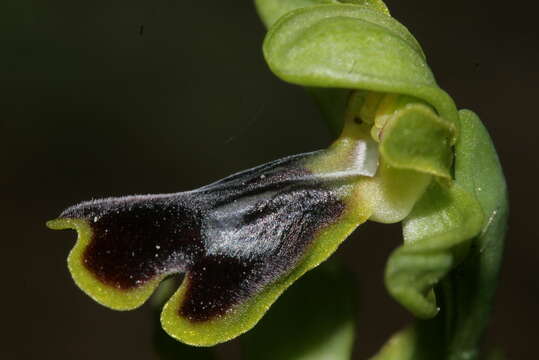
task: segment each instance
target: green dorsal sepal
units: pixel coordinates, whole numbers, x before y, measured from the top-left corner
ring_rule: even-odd
[[[299,8],[281,17],[271,28],[264,42],[264,54],[270,68],[276,75],[285,81],[307,87],[322,88],[366,90],[387,93],[408,95],[420,99],[433,107],[442,120],[455,129],[451,144],[456,141],[458,130],[458,116],[455,105],[452,100],[437,84],[427,64],[422,50],[417,41],[404,26],[391,17],[369,6],[360,6],[342,3]]]
[[[333,1],[335,2],[342,3],[346,3],[363,6],[368,6],[383,13],[387,15],[391,15],[387,6],[383,1],[379,0],[340,0],[338,1]]]
[[[460,262],[465,255],[471,239],[480,231],[482,220],[482,213],[476,200],[460,186],[455,184],[448,188],[436,182],[432,182],[430,186],[414,208],[411,214],[404,222],[404,231],[405,244],[393,252],[387,263],[385,278],[386,286],[391,295],[418,318],[426,319],[434,317],[439,310],[433,288],[450,270]]]
[[[255,4],[258,12],[265,25],[269,28],[281,17],[291,11],[301,8],[325,4],[332,4],[347,3],[362,6],[369,6],[374,9],[386,14],[389,15],[389,10],[382,0],[377,0],[300,0],[255,0]]]
[[[255,0],[257,11],[265,26],[269,28],[282,16],[294,10],[311,6],[326,4],[334,4],[335,0]]]

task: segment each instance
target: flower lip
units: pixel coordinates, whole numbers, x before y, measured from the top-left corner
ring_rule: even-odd
[[[76,273],[79,267],[96,279],[104,289],[110,288],[127,293],[149,285],[172,273],[187,272],[187,294],[177,313],[193,321],[208,321],[229,311],[291,271],[306,253],[320,230],[337,221],[345,209],[339,183],[346,183],[341,174],[317,174],[307,168],[309,161],[325,153],[320,151],[285,158],[231,176],[197,190],[172,194],[140,195],[87,201],[62,211],[60,218],[47,223],[51,229],[75,228],[79,232],[78,223],[89,228],[86,242],[78,257],[72,259]],[[89,293],[97,291],[93,288],[83,289]]]

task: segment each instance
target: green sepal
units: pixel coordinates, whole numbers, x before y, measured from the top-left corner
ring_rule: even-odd
[[[433,358],[451,360],[476,360],[479,356],[479,347],[491,309],[502,259],[508,209],[506,186],[499,160],[489,135],[477,116],[470,111],[464,110],[459,112],[462,132],[455,148],[455,183],[475,201],[481,213],[480,232],[473,239],[457,244],[467,235],[459,232],[447,234],[446,247],[452,244],[455,250],[451,261],[462,259],[444,278],[436,288],[437,294],[441,301],[441,311],[435,318],[428,320],[418,320],[414,326],[394,335],[372,360],[429,360]],[[440,228],[439,224],[430,225],[416,216],[405,230],[406,245],[414,242],[422,235]],[[430,244],[434,255],[436,243]]]
[[[345,89],[361,89],[389,93],[409,95],[423,100],[434,107],[442,119],[455,129],[454,144],[458,130],[458,117],[455,105],[450,97],[438,87],[426,61],[420,45],[404,26],[391,17],[368,6],[360,6],[348,4],[321,5],[298,9],[283,16],[270,30],[264,43],[264,55],[272,71],[283,80],[308,87],[338,88]]]
[[[339,0],[341,1],[337,1],[337,3],[346,3],[363,6],[368,6],[383,13],[387,15],[391,15],[390,14],[389,10],[386,4],[381,0]]]
[[[386,5],[380,0],[340,0],[342,1],[334,0],[255,0],[255,4],[259,15],[268,29],[281,17],[291,11],[301,8],[318,5],[327,4],[352,3],[352,4],[370,6],[375,9],[389,15],[389,11]]]
[[[464,239],[470,239],[479,233],[483,218],[483,213],[476,199],[458,184],[448,187],[438,182],[432,182],[429,188],[414,208],[411,214],[403,223],[403,231],[404,241],[412,253],[435,250],[444,247],[452,247],[459,244]]]
[[[340,263],[335,260],[330,260],[307,274],[293,285],[272,307],[265,318],[251,331],[242,338],[242,353],[247,360],[271,360],[275,359],[284,360],[349,360],[352,354],[355,332],[356,288],[354,278],[351,273],[347,272]]]
[[[261,19],[266,27],[269,28],[282,16],[294,10],[311,6],[325,4],[332,4],[337,2],[334,0],[255,0],[256,9]]]
[[[463,257],[470,239],[479,233],[483,219],[481,210],[475,198],[457,184],[447,187],[434,180],[416,205],[409,216],[404,222],[403,229],[405,244],[393,252],[388,261],[386,269],[385,280],[387,289],[394,298],[416,316],[425,319],[434,317],[439,312],[433,288]]]
[[[481,232],[473,241],[469,254],[462,264],[454,270],[444,282],[444,297],[452,300],[450,309],[445,316],[450,326],[450,333],[448,337],[448,360],[476,359],[481,339],[487,324],[497,286],[504,246],[504,239],[507,227],[508,207],[507,189],[501,166],[497,154],[487,131],[477,116],[469,110],[459,111],[462,133],[456,148],[455,174],[460,185],[476,197],[484,215]]]
[[[382,0],[350,0],[346,1],[330,0],[255,0],[255,4],[259,15],[265,25],[268,29],[282,16],[294,10],[311,6],[327,4],[352,3],[356,5],[361,5],[368,6],[385,14],[389,15],[389,10]],[[347,106],[347,102],[350,90],[346,89],[320,88],[311,87],[306,90],[312,95],[328,123],[331,131],[335,135],[340,134],[343,126],[343,116]]]

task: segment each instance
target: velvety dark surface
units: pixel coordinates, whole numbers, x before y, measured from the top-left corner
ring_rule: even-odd
[[[190,209],[179,197],[164,197],[139,196],[135,197],[105,199],[82,204],[64,211],[60,217],[67,218],[85,219],[92,228],[93,236],[83,255],[83,265],[103,283],[122,290],[128,290],[142,286],[159,275],[164,275],[176,272],[183,272],[195,262],[203,253],[204,248],[200,231],[200,219],[195,210]]]
[[[169,193],[193,189],[237,171],[281,157],[325,147],[332,138],[306,93],[273,77],[265,65],[260,51],[264,32],[250,1],[188,1],[166,0],[71,1],[3,0],[0,5],[2,55],[0,59],[0,187],[2,194],[0,221],[2,226],[0,271],[5,275],[0,301],[4,313],[0,359],[155,359],[151,338],[154,314],[149,305],[133,312],[114,312],[96,304],[72,283],[65,260],[75,241],[75,233],[52,231],[43,225],[65,208],[82,200],[127,194]],[[487,347],[500,346],[506,350],[508,359],[534,359],[537,351],[530,345],[537,337],[539,285],[537,278],[539,251],[537,216],[539,162],[535,161],[539,128],[536,112],[539,57],[537,19],[532,2],[387,0],[393,14],[417,36],[440,85],[453,96],[459,106],[476,110],[491,133],[508,177],[511,207],[506,256],[496,305],[487,337]],[[360,286],[356,359],[367,359],[391,333],[410,321],[411,317],[387,295],[383,285],[383,268],[388,255],[400,242],[400,227],[367,223],[342,245],[339,254],[356,274]],[[231,348],[227,345],[218,347],[221,352]],[[237,351],[226,359],[236,359]]]
[[[188,288],[179,314],[193,321],[208,321],[223,314],[249,297],[253,296],[292,271],[306,252],[320,230],[337,222],[346,206],[337,194],[343,182],[322,181],[304,167],[305,161],[324,152],[315,152],[280,159],[233,175],[197,190],[165,195],[130,196],[88,201],[69,208],[62,212],[59,218],[84,219],[92,228],[92,239],[83,254],[82,263],[100,282],[117,289],[128,290],[143,286],[157,276],[187,272]]]

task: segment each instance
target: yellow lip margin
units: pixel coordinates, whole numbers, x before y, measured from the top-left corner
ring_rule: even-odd
[[[338,246],[349,236],[356,227],[367,220],[370,215],[370,210],[360,201],[355,189],[350,192],[343,200],[345,204],[345,211],[334,223],[321,230],[316,234],[311,247],[307,250],[307,254],[298,266],[290,273],[269,286],[257,295],[249,299],[244,303],[233,308],[226,314],[210,321],[200,322],[193,322],[186,318],[181,316],[179,310],[189,287],[189,278],[188,273],[181,286],[164,306],[161,316],[161,323],[164,330],[172,337],[184,343],[195,346],[212,346],[232,339],[251,329],[264,315],[270,307],[284,291],[306,272],[314,268],[324,261],[337,250]]]
[[[71,218],[60,218],[46,222],[47,227],[54,230],[59,230],[72,229],[77,231],[78,237],[75,245],[68,255],[67,261],[69,270],[74,281],[80,289],[98,303],[114,310],[124,311],[134,309],[141,306],[151,295],[165,276],[161,275],[137,288],[128,290],[120,289],[102,282],[91,272],[84,266],[84,252],[92,240],[93,234],[91,226],[87,220]]]

